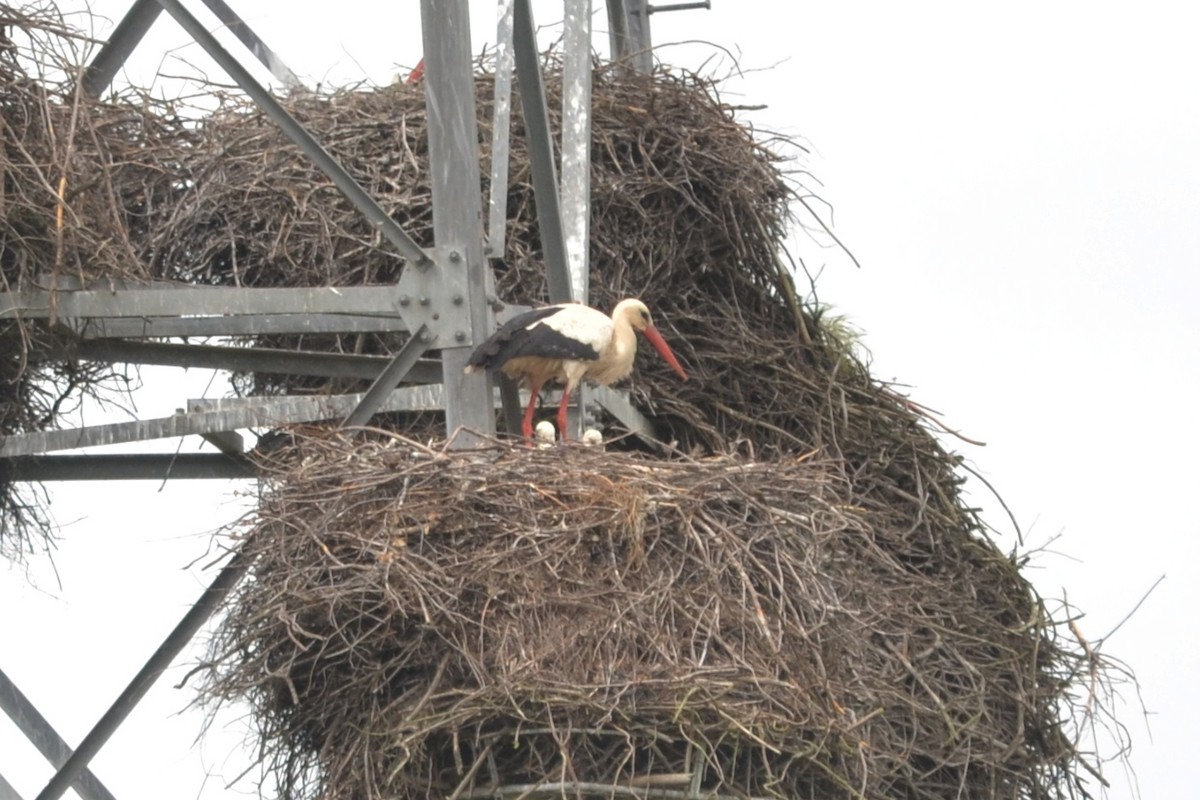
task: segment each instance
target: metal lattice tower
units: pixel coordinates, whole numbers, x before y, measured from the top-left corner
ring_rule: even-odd
[[[34,290],[0,294],[0,320],[57,318],[75,331],[78,358],[107,362],[277,372],[374,380],[366,393],[322,398],[292,396],[189,402],[186,411],[171,417],[16,435],[0,439],[0,467],[10,480],[249,478],[255,475],[236,430],[331,418],[357,426],[379,411],[443,410],[453,447],[468,447],[495,430],[495,391],[488,376],[463,373],[472,346],[489,335],[499,317],[524,310],[505,306],[496,295],[487,256],[503,253],[513,71],[519,81],[551,302],[587,299],[592,0],[564,0],[564,96],[561,180],[555,162],[530,0],[501,0],[497,37],[497,65],[491,193],[486,214],[481,213],[474,79],[467,0],[420,0],[432,177],[434,247],[423,250],[179,0],[136,0],[82,75],[83,93],[99,98],[164,9],[319,168],[406,260],[395,287],[223,288],[171,284],[86,286],[66,278]],[[87,800],[112,799],[87,764],[248,570],[248,559],[236,552],[196,603],[73,751],[1,670],[0,705],[58,771],[36,800],[55,800],[71,787]],[[166,338],[301,333],[409,332],[407,344],[390,357],[168,343]],[[649,73],[652,65],[648,16],[655,11],[708,7],[707,1],[654,8],[644,0],[607,0],[611,54],[637,72]],[[195,434],[204,436],[222,452],[210,454],[62,455],[61,450]],[[223,0],[202,2],[287,89],[301,86],[299,79]],[[633,431],[649,437],[650,425],[621,393],[601,387],[580,398],[579,410],[597,402]],[[499,387],[508,419],[519,416],[520,401],[514,384]],[[21,799],[0,775],[0,800]],[[572,424],[577,436],[581,414],[574,409]]]

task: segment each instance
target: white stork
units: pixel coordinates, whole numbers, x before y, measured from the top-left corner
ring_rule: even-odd
[[[649,309],[638,299],[624,299],[615,306],[611,317],[582,304],[568,303],[539,308],[514,317],[476,348],[468,360],[467,372],[498,369],[527,386],[532,394],[523,419],[522,431],[527,441],[533,438],[532,421],[538,396],[544,384],[552,379],[565,384],[557,416],[559,432],[565,434],[569,397],[584,378],[606,385],[626,377],[632,371],[636,350],[636,332],[641,332],[673,369],[686,381],[686,374],[664,339],[652,324]]]

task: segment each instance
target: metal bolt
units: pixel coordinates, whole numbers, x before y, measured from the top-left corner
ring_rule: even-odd
[[[419,304],[422,306],[430,306],[430,298],[424,296],[419,298]]]
[[[494,297],[490,299],[490,306],[493,311],[498,313],[504,310],[505,304],[497,298]]]
[[[449,254],[449,258],[451,262],[456,263],[460,262],[462,260],[462,256],[460,252],[456,250],[452,250]]]
[[[455,294],[452,299],[453,303],[457,306],[461,306],[464,302],[464,297],[460,294]]]
[[[461,342],[465,341],[467,337],[466,332],[459,330],[461,331],[456,331],[455,336],[456,341]]]
[[[418,339],[423,343],[428,343],[431,339],[431,334],[427,331],[423,331],[419,334]]]
[[[407,295],[403,295],[399,298],[399,302],[402,307],[406,307],[410,305],[412,299]]]

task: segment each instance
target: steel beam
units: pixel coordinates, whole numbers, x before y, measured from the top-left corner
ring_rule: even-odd
[[[468,0],[420,0],[431,171],[431,189],[435,241],[439,255],[448,252],[450,257],[437,259],[438,283],[464,285],[459,301],[438,309],[443,316],[455,318],[453,340],[442,337],[443,383],[446,389],[446,431],[455,447],[472,447],[474,437],[455,435],[460,427],[490,435],[495,429],[490,377],[485,374],[463,374],[472,345],[483,340],[491,330],[492,316],[488,298],[491,275],[483,256],[483,225],[479,188],[481,183]],[[442,333],[431,325],[433,333]]]
[[[0,669],[0,709],[4,710],[17,727],[48,761],[57,769],[65,763],[72,753],[71,749],[53,727],[4,672]],[[79,775],[73,787],[83,800],[115,800],[114,796],[91,771],[85,769]]]
[[[0,478],[17,482],[92,481],[100,480],[157,480],[254,479],[259,475],[252,461],[241,455],[202,453],[141,453],[136,454],[64,455],[24,456],[0,459]]]
[[[529,152],[540,236],[547,275],[550,302],[567,302],[571,300],[571,284],[564,241],[557,172],[542,73],[539,61],[535,27],[529,0],[514,0],[514,53]]]
[[[616,418],[622,425],[645,441],[657,447],[661,447],[661,442],[657,439],[651,422],[628,400],[628,393],[605,386],[597,386],[592,388],[592,398]]]
[[[510,149],[512,79],[514,62],[513,49],[513,0],[500,0],[496,45],[496,62],[494,80],[493,122],[489,195],[489,212],[487,234],[487,253],[497,258],[504,258],[506,242],[507,202]]]
[[[400,253],[414,265],[429,266],[430,259],[419,246],[314,138],[246,70],[178,0],[157,0],[185,30],[252,99],[343,193]]]
[[[35,800],[58,800],[76,781],[88,764],[168,666],[205,623],[249,569],[252,559],[239,550],[217,576],[212,583],[136,675],[48,783]]]
[[[143,317],[115,318],[109,317],[59,318],[84,340],[234,336],[273,334],[300,334],[394,332],[407,331],[406,323],[394,314],[363,315],[286,312],[278,315],[256,314],[188,317]],[[508,304],[497,314],[498,320],[502,322],[528,310],[528,306]],[[364,297],[380,294],[377,288],[362,292]],[[0,303],[5,302],[5,295],[0,294]],[[357,294],[362,287],[356,287],[353,291]],[[271,293],[280,290],[260,290]],[[197,291],[207,291],[197,286]]]
[[[592,98],[591,0],[566,0],[564,7],[564,72],[563,76],[561,210],[565,250],[573,300],[584,303],[589,301],[589,275],[590,169]],[[583,430],[585,413],[591,392],[590,386],[579,386],[575,404],[568,416],[568,430],[560,433],[572,439],[578,439]]]
[[[22,798],[13,786],[0,773],[0,800],[22,800]]]
[[[489,219],[487,233],[487,252],[495,258],[502,259],[506,251],[507,202],[511,144],[512,86],[514,66],[514,0],[500,0],[498,11],[496,51],[496,69],[494,79],[493,126],[491,173],[489,192]],[[520,429],[521,410],[516,385],[506,378],[501,378],[500,387],[506,430],[516,434]]]
[[[156,0],[136,0],[118,24],[108,40],[85,69],[82,80],[84,93],[91,98],[98,98],[111,83],[130,55],[161,13],[162,8]]]
[[[375,380],[392,361],[392,357],[282,350],[263,348],[226,347],[210,345],[190,345],[118,340],[86,340],[62,351],[87,360],[183,367],[223,369],[232,371]],[[405,377],[409,383],[433,383],[441,380],[440,365],[432,361],[416,363]]]
[[[147,440],[224,432],[252,428],[268,428],[290,423],[342,419],[363,401],[364,393],[332,396],[296,396],[253,398],[253,404],[247,401],[211,406],[207,411],[182,413],[167,417],[90,426],[81,428],[14,434],[0,438],[0,458],[34,455],[50,452]],[[421,411],[441,409],[442,394],[438,385],[409,387],[394,391],[379,411]]]
[[[266,418],[287,417],[286,422],[318,421],[344,418],[363,400],[363,393],[315,397],[314,396],[197,398],[186,401],[188,413],[224,413],[234,415],[258,416]],[[379,411],[383,412],[439,410],[443,408],[443,393],[440,383],[395,389]]]
[[[607,0],[611,58],[616,61],[625,63],[637,73],[650,74],[653,67],[649,22],[649,6],[646,0]]]
[[[653,69],[653,56],[650,23],[650,10],[647,0],[626,0],[629,23],[629,33],[632,50],[631,59],[635,69],[640,73],[647,75],[651,74]]]
[[[510,434],[516,436],[521,435],[521,428],[524,408],[518,384],[512,379],[500,373],[499,378],[499,389],[506,431]]]
[[[610,60],[618,62],[629,57],[632,51],[629,39],[627,4],[626,0],[606,0],[606,5],[609,27]]]
[[[89,339],[118,339],[235,336],[281,334],[315,334],[388,332],[407,329],[406,324],[395,316],[360,316],[336,314],[307,314],[214,316],[202,317],[151,317],[118,319],[98,317],[83,319],[59,319],[82,337]]]
[[[395,321],[394,330],[407,330],[400,316],[400,298],[386,287],[239,288],[233,287],[191,287],[184,289],[137,289],[58,291],[53,293],[58,318],[92,317],[146,319],[155,317],[330,313],[356,315],[378,315]],[[29,290],[15,293],[0,293],[0,320],[16,318],[49,318],[52,306],[52,291]]]
[[[588,276],[590,201],[590,166],[592,99],[591,0],[566,0],[564,26],[564,75],[563,79],[561,209],[565,248],[573,299],[586,304],[589,298]]]
[[[202,0],[210,10],[284,86],[288,91],[303,88],[303,83],[283,61],[237,14],[224,0]]]
[[[421,356],[432,343],[434,338],[425,326],[421,326],[381,372],[356,406],[342,421],[342,427],[360,426],[365,424],[379,409],[400,383],[410,372]]]

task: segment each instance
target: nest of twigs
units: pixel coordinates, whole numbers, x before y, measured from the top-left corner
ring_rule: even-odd
[[[800,152],[780,139],[773,150],[735,119],[736,107],[722,101],[714,81],[683,71],[632,78],[607,65],[593,71],[591,266],[592,303],[605,308],[623,296],[643,296],[676,331],[695,336],[696,356],[709,356],[705,336],[727,339],[722,347],[756,348],[758,342],[741,337],[743,325],[763,326],[792,340],[803,322],[780,248],[790,229],[789,203],[799,196],[785,172],[784,151]],[[140,248],[156,273],[197,283],[254,286],[394,284],[404,262],[261,110],[246,102],[225,97],[221,110],[206,118],[178,154],[195,183],[184,199],[150,229]],[[387,87],[344,89],[320,95],[301,93],[285,99],[285,105],[422,246],[432,245],[428,127],[423,86],[398,83]],[[503,301],[526,304],[548,300],[523,120],[514,101],[505,245],[496,270],[498,293]],[[373,353],[393,351],[405,337],[260,337],[258,345]],[[480,150],[485,166],[480,198],[488,197],[494,81],[482,62],[476,84]],[[329,381],[259,375],[245,377],[238,385],[246,392],[329,391]],[[553,129],[559,131],[562,84],[557,62],[549,60],[546,87]],[[686,422],[719,426],[701,434],[710,445],[722,437],[720,421],[698,413]],[[732,299],[744,301],[740,311],[717,308]]]
[[[261,730],[262,755],[288,797],[658,796],[787,797],[1064,797],[1078,792],[1087,765],[1068,739],[1077,669],[1092,663],[1051,615],[959,497],[959,459],[938,444],[921,409],[869,377],[847,336],[801,299],[781,258],[799,193],[781,154],[747,131],[710,81],[682,72],[627,79],[602,67],[594,80],[592,303],[604,307],[629,294],[645,298],[695,380],[681,384],[651,358],[640,363],[634,400],[691,459],[652,461],[625,451],[497,449],[480,458],[429,451],[394,433],[364,440],[307,430],[265,464],[270,487],[245,537],[256,566],[214,641],[206,699],[249,699]],[[235,212],[233,188],[210,178],[204,216],[162,238],[189,253],[206,253],[187,280],[247,284],[392,282],[403,266],[253,110],[228,108],[202,131],[234,165],[211,161],[212,174],[290,175],[303,203],[263,189]],[[291,98],[291,107],[424,244],[429,243],[424,97],[415,87],[400,86]],[[505,258],[496,275],[503,300],[534,304],[547,298],[520,118],[516,119]],[[491,80],[483,73],[478,84],[482,148],[488,157]],[[395,343],[348,337],[306,344],[369,352]],[[327,385],[255,378],[251,391],[324,390]],[[546,85],[554,109],[561,86],[552,72]]]
[[[162,153],[149,153],[145,143],[165,139],[176,142],[183,127],[158,104],[134,95],[105,102],[90,101],[76,92],[74,83],[92,40],[62,16],[51,2],[0,6],[0,292],[51,286],[61,279],[85,281],[97,278],[147,278],[132,242],[139,233],[139,219],[147,207],[181,188],[162,176],[171,171],[172,161]],[[68,341],[54,334],[54,321],[0,317],[0,436],[49,429],[85,395],[100,396],[127,383],[124,376],[107,365],[74,359]],[[19,558],[51,534],[43,500],[0,477],[0,556]]]
[[[212,647],[207,699],[249,701],[261,731],[262,755],[286,797],[359,798],[495,797],[1056,798],[1076,795],[1081,762],[1062,726],[1073,710],[1070,691],[1087,659],[1005,554],[967,527],[935,524],[898,508],[888,495],[858,488],[844,461],[821,454],[764,461],[728,456],[670,461],[576,445],[540,450],[504,445],[469,455],[431,450],[397,434],[328,432],[295,430],[290,457],[266,463],[267,489],[243,545],[255,557],[253,575],[238,591]]]

